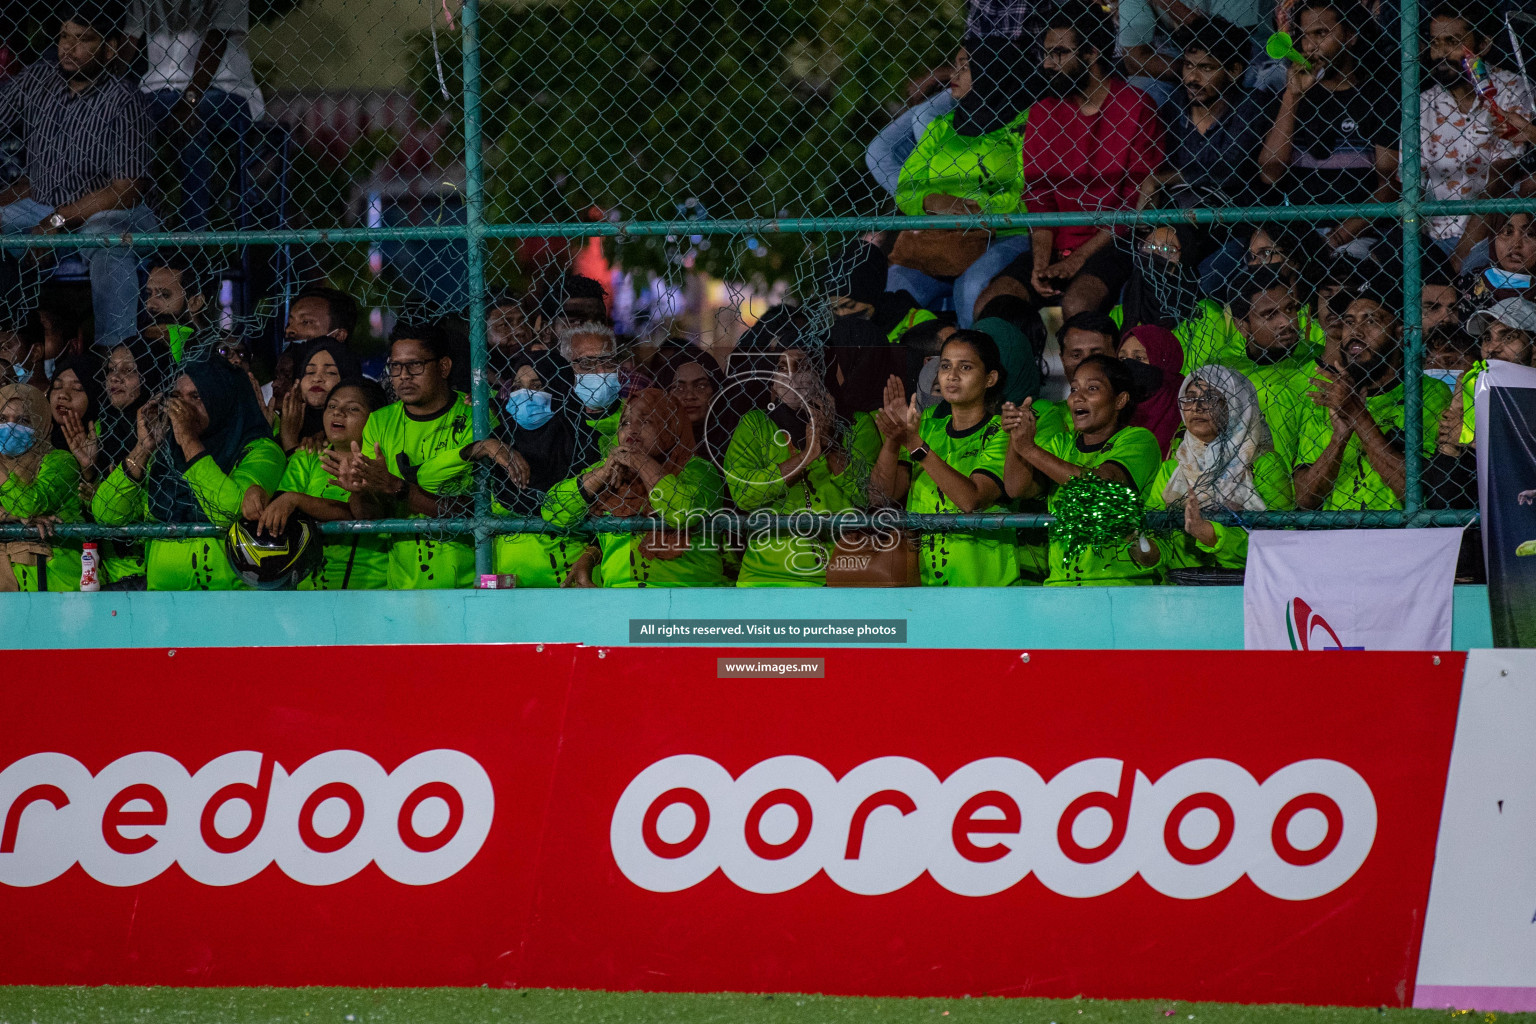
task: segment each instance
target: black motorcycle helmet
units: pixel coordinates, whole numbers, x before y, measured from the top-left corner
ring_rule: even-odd
[[[318,523],[310,517],[294,513],[289,518],[285,528],[275,536],[262,532],[256,522],[249,520],[237,520],[230,526],[225,539],[225,553],[236,574],[249,586],[262,590],[290,589],[319,568],[323,544]]]

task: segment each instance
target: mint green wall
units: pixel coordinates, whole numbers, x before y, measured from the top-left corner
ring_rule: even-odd
[[[718,590],[439,591],[435,592],[255,593],[12,594],[0,596],[0,649],[451,643],[578,642],[596,645],[627,644],[629,618],[776,618],[907,619],[908,646],[942,648],[1240,649],[1243,645],[1242,588],[1133,588],[1058,589]],[[1456,649],[1492,646],[1486,587],[1456,587],[1453,644]]]

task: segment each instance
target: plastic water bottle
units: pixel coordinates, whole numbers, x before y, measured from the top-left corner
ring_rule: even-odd
[[[1518,130],[1505,117],[1497,102],[1498,90],[1484,61],[1464,45],[1462,64],[1463,68],[1474,89],[1475,93],[1488,109],[1496,132],[1502,137],[1508,139],[1518,134]]]
[[[82,547],[81,561],[80,592],[100,592],[100,587],[98,568],[99,562],[96,542],[86,541]]]

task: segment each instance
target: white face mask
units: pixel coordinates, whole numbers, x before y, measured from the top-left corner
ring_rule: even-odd
[[[1423,371],[1425,376],[1431,377],[1442,381],[1453,389],[1462,371],[1448,369],[1426,369]]]

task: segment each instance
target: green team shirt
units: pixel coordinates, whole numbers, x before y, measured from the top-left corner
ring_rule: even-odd
[[[68,450],[56,449],[44,454],[33,480],[24,483],[13,473],[0,486],[0,507],[16,519],[27,519],[39,516],[57,516],[61,522],[74,523],[85,520],[78,491],[80,471],[78,462]],[[81,568],[81,542],[56,540],[52,544],[52,553],[45,561],[45,589],[52,592],[78,591]],[[22,591],[38,591],[39,576],[36,566],[13,563],[18,584]]]
[[[1142,427],[1123,427],[1099,446],[1086,451],[1079,443],[1079,435],[1071,432],[1057,434],[1037,443],[1044,450],[1068,463],[1091,469],[1111,463],[1117,464],[1125,470],[1138,494],[1144,494],[1162,462],[1162,454],[1155,435]],[[1156,567],[1141,567],[1131,560],[1129,544],[1088,548],[1071,560],[1067,559],[1064,545],[1053,538],[1048,545],[1049,573],[1044,584],[1048,586],[1112,585],[1150,584],[1155,581]],[[1057,492],[1053,492],[1048,507],[1055,513]]]
[[[528,533],[499,535],[494,539],[493,552],[494,571],[498,574],[514,574],[519,588],[559,588],[587,545],[583,538]]]
[[[1071,420],[1065,401],[1035,399],[1031,407],[1037,417],[1036,434],[1037,440],[1071,431]]]
[[[1457,379],[1456,392],[1462,403],[1461,411],[1462,425],[1458,443],[1465,445],[1472,444],[1475,439],[1475,385],[1482,372],[1487,369],[1488,363],[1484,360],[1477,360],[1470,369],[1465,372]]]
[[[136,539],[104,539],[99,544],[98,549],[103,583],[108,581],[119,583],[132,578],[145,576],[143,541]],[[93,427],[98,438],[102,435],[102,426],[99,422]]]
[[[546,534],[505,534],[496,537],[492,546],[495,572],[516,575],[518,587],[556,588],[561,586],[587,545],[586,537]],[[584,420],[596,442],[598,459],[605,458],[616,438],[624,406],[620,401],[607,416]],[[576,457],[588,457],[590,452],[583,450],[576,453]],[[506,514],[499,507],[497,514]]]
[[[1261,413],[1270,431],[1275,451],[1287,465],[1294,466],[1301,421],[1307,409],[1314,406],[1307,394],[1314,386],[1311,379],[1319,366],[1311,356],[1293,352],[1289,357],[1272,364],[1256,366],[1244,373],[1255,386]]]
[[[143,542],[107,539],[100,542],[99,551],[104,581],[119,582],[135,577],[145,576]]]
[[[1157,540],[1163,556],[1157,568],[1164,573],[1171,569],[1200,567],[1241,568],[1245,565],[1248,546],[1248,531],[1238,526],[1212,522],[1217,542],[1207,547],[1177,527],[1169,537]],[[1258,456],[1253,465],[1254,488],[1269,510],[1288,510],[1295,507],[1290,464],[1276,452],[1270,451]],[[1171,457],[1164,461],[1147,492],[1146,503],[1150,510],[1159,511],[1169,508],[1162,494],[1178,465],[1177,457]],[[1171,453],[1176,456],[1178,445],[1176,441]]]
[[[597,460],[605,459],[616,438],[626,402],[620,401],[614,407],[612,412],[600,418],[585,420],[586,424],[595,434],[598,446]],[[587,456],[586,451],[580,451],[575,454],[578,458]]]
[[[518,587],[556,588],[561,586],[587,545],[586,537],[545,534],[503,534],[496,537],[493,544],[493,560],[495,573],[516,575]],[[616,438],[625,402],[619,401],[613,407],[613,411],[602,417],[584,419],[596,443],[596,458],[600,460],[606,457]],[[591,457],[592,453],[584,446],[575,455],[579,458]],[[505,514],[505,509],[497,508],[497,514]]]
[[[238,515],[245,491],[256,483],[269,493],[276,491],[285,471],[287,459],[276,441],[261,437],[246,447],[230,473],[226,475],[211,457],[200,457],[189,465],[184,476],[208,521],[227,528]],[[177,539],[151,539],[146,543],[145,571],[148,590],[170,591],[247,589],[227,561],[222,537]],[[120,464],[103,482],[92,501],[92,514],[99,523],[111,526],[150,521],[148,494],[142,482],[133,481]]]
[[[970,532],[923,533],[918,536],[918,558],[922,584],[926,586],[1008,586],[1018,581],[1018,566],[1012,529]],[[925,461],[940,459],[965,477],[980,473],[992,478],[1002,492],[1005,460],[1009,439],[995,415],[966,430],[955,432],[947,403],[925,410],[919,429],[921,440],[931,453]],[[904,448],[900,459],[910,469],[911,481],[906,504],[907,511],[915,513],[957,513],[962,510],[942,492],[921,464],[914,464]],[[999,498],[998,503],[978,512],[1007,513],[1006,498]]]
[[[456,392],[445,410],[430,418],[418,418],[408,413],[400,401],[373,412],[365,425],[361,449],[365,455],[384,458],[392,474],[404,477],[399,463],[401,455],[415,471],[417,486],[434,495],[462,495],[471,491],[472,469],[461,457],[461,450],[473,441],[472,412],[462,395]],[[474,581],[474,546],[457,539],[413,536],[395,539],[390,548],[387,581],[390,589],[440,589],[470,587]],[[409,518],[425,518],[412,513]]]
[[[1178,323],[1173,331],[1184,352],[1183,374],[1187,375],[1203,365],[1213,364],[1225,366],[1246,374],[1258,365],[1247,355],[1247,342],[1236,321],[1222,306],[1211,300],[1201,299],[1198,303],[1197,315]],[[1293,355],[1301,359],[1313,359],[1321,353],[1326,339],[1323,330],[1304,308],[1298,315],[1299,341]],[[1123,307],[1116,305],[1110,314],[1117,326],[1123,326]]]
[[[516,575],[518,588],[548,589],[561,587],[587,545],[586,537],[529,533],[525,534],[500,534],[494,537],[492,551],[494,573]],[[623,406],[620,402],[615,412],[601,419],[586,421],[596,436],[599,454],[605,457],[616,436]],[[493,511],[497,516],[508,515],[510,510],[499,502],[493,501]],[[538,499],[538,492],[529,490],[528,495]]]
[[[895,196],[898,208],[909,216],[925,215],[924,199],[931,194],[947,195],[976,202],[983,214],[1007,214],[1025,211],[1021,196],[1025,185],[1022,164],[1022,136],[1029,112],[1020,111],[1009,123],[983,136],[964,135],[954,130],[952,111],[932,120],[900,170]],[[1029,227],[996,229],[998,237],[1027,234]]]
[[[906,332],[919,324],[938,319],[937,314],[923,307],[916,307],[904,314],[886,336],[889,343],[899,343]]]
[[[386,586],[390,543],[375,535],[354,534],[350,537],[329,537],[323,547],[323,560],[319,570],[299,583],[298,590],[382,589]],[[340,487],[323,469],[320,455],[301,449],[290,455],[286,470],[278,487],[278,492],[289,492],[347,503],[351,494]]]
[[[1368,460],[1359,437],[1352,435],[1345,449],[1334,487],[1323,507],[1327,510],[1399,510],[1403,504]],[[1404,426],[1405,420],[1404,386],[1400,381],[1391,391],[1365,399],[1367,410],[1390,444],[1400,451],[1405,450]],[[1450,388],[1435,378],[1421,377],[1421,452],[1426,459],[1436,450],[1438,420],[1451,401]],[[1313,405],[1304,411],[1300,427],[1296,464],[1297,468],[1313,464],[1323,453],[1333,434],[1326,408]]]
[[[605,587],[649,587],[726,586],[720,545],[708,530],[697,529],[698,520],[721,508],[722,485],[718,471],[706,459],[694,457],[676,474],[663,475],[649,494],[652,509],[673,530],[691,530],[684,548],[677,534],[667,534],[678,553],[673,557],[649,557],[648,533],[600,533],[595,539],[602,555],[593,580]],[[579,478],[597,467],[598,463],[552,487],[542,510],[546,521],[567,527],[587,517],[591,505],[580,487]]]
[[[849,437],[849,457],[841,473],[833,473],[825,454],[813,462],[795,483],[786,486],[779,465],[790,457],[790,445],[779,440],[784,433],[760,410],[746,412],[734,432],[724,458],[725,481],[733,501],[744,513],[763,511],[786,515],[801,511],[833,512],[864,507],[868,472],[879,452],[881,439],[871,414],[856,413]],[[737,586],[747,587],[824,585],[833,544],[828,540],[752,532],[741,565]]]
[[[1180,334],[1180,341],[1187,346],[1184,371],[1186,375],[1199,366],[1213,362],[1249,375],[1261,366],[1248,355],[1246,338],[1242,333],[1237,321],[1228,313],[1211,304],[1197,324],[1190,329],[1187,336]],[[1321,355],[1326,340],[1324,332],[1306,309],[1301,309],[1297,317],[1298,341],[1282,362],[1288,362],[1294,367],[1314,360]]]

